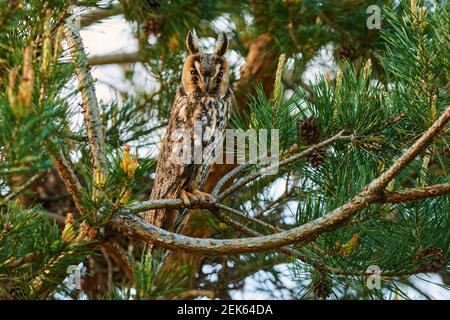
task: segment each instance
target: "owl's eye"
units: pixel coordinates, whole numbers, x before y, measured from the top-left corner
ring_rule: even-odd
[[[191,70],[190,73],[192,75],[196,75],[196,71],[195,70]]]
[[[219,72],[218,75],[218,77],[222,77],[223,76],[223,72]]]

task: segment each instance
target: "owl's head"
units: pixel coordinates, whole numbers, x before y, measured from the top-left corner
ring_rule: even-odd
[[[229,86],[229,67],[224,55],[228,47],[228,40],[226,35],[222,33],[216,43],[214,53],[210,54],[200,51],[199,41],[194,31],[189,31],[187,35],[186,42],[187,48],[189,53],[184,64],[182,75],[182,85],[185,92],[189,94],[194,93],[200,93],[206,95],[218,95],[222,97],[226,94]]]

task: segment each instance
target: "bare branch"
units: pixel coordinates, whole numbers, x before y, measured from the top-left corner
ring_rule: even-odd
[[[226,215],[221,212],[216,208],[211,210],[214,214],[217,217],[223,222],[231,226],[237,230],[240,231],[249,236],[256,237],[262,236],[262,234],[238,222]],[[298,251],[288,247],[281,247],[276,249],[289,256],[296,257],[306,262],[306,257]],[[230,211],[242,218],[254,219],[246,216],[237,210],[219,204],[217,207]],[[282,230],[269,225],[262,221],[258,220],[260,224],[261,224],[275,232],[279,232]]]
[[[254,217],[259,219],[261,216],[268,212],[281,205],[286,200],[297,194],[297,189],[296,191],[293,187],[292,190],[289,191],[285,193],[276,199],[272,201],[263,208],[254,214]]]
[[[65,222],[65,217],[63,215],[59,214],[53,212],[45,211],[45,213],[49,219],[63,226],[64,226]]]
[[[385,192],[382,197],[378,200],[379,202],[390,203],[397,203],[426,198],[431,197],[442,196],[440,195],[450,194],[450,183],[446,183],[444,184],[440,184],[428,186],[420,188],[410,188],[395,192]]]
[[[216,293],[214,291],[210,290],[189,290],[174,297],[173,299],[178,300],[188,300],[203,296],[213,299],[216,297]]]
[[[16,259],[12,259],[8,261],[7,261],[6,265],[9,269],[13,269],[24,265],[25,264],[30,263],[34,261],[43,255],[42,252],[31,252],[23,257]]]
[[[30,186],[36,181],[43,176],[44,172],[39,172],[26,181],[25,183],[18,188],[12,192],[6,195],[3,200],[0,200],[0,204],[3,201],[8,201],[13,199]]]
[[[81,21],[81,27],[86,27],[101,20],[105,19],[123,12],[123,8],[120,4],[114,6],[110,8],[96,8],[91,10],[87,12],[82,15],[81,16],[80,23]]]
[[[139,53],[136,51],[137,52],[128,53],[124,53],[105,55],[101,55],[89,57],[87,61],[88,65],[92,66],[96,65],[119,64],[126,64],[140,62],[141,60]]]

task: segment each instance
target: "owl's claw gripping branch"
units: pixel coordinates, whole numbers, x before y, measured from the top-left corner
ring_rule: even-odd
[[[182,200],[185,207],[190,207],[191,203],[190,202],[190,198],[188,194],[189,193],[184,190],[181,190],[179,194],[179,198]]]
[[[215,198],[210,194],[205,192],[203,192],[199,190],[194,190],[192,193],[197,199],[204,202],[208,202],[213,203],[215,202]]]
[[[191,192],[190,192],[183,190],[180,191],[179,197],[183,202],[184,206],[190,208],[192,203],[204,202],[209,203],[213,203],[215,202],[215,198],[210,194],[196,189]]]

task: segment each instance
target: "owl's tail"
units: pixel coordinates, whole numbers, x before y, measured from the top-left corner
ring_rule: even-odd
[[[177,210],[177,214],[175,218],[173,227],[173,231],[177,233],[182,233],[184,228],[187,223],[189,216],[189,210],[185,208]]]
[[[178,210],[174,209],[157,209],[153,210],[150,210],[144,213],[144,219],[149,223],[161,228],[171,231],[175,222]],[[149,242],[147,248],[151,252],[153,251],[154,245],[153,243]]]
[[[185,209],[167,209],[161,208],[147,211],[144,215],[144,219],[149,223],[169,231],[173,231],[177,233],[181,233],[188,220],[189,210]],[[150,199],[159,199],[163,198],[168,199],[174,199],[178,197],[178,190],[169,194],[160,195],[156,189],[155,192],[151,194]],[[153,249],[153,244],[149,242],[148,247],[150,251]]]
[[[147,222],[161,228],[165,229],[169,231],[173,231],[178,233],[182,231],[184,227],[187,222],[188,214],[188,210],[184,208],[182,209],[159,209],[151,210],[146,213],[144,217]]]

